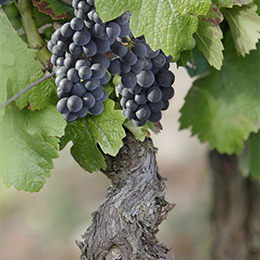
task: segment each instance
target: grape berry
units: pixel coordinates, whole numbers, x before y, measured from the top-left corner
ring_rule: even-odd
[[[174,83],[174,74],[168,69],[172,56],[166,57],[164,53],[160,50],[153,51],[146,42],[144,36],[138,38],[134,38],[129,27],[129,21],[130,13],[126,12],[119,17],[111,21],[103,23],[96,12],[93,0],[73,0],[72,5],[74,9],[75,18],[64,24],[52,34],[51,38],[47,45],[52,54],[51,60],[56,77],[55,82],[57,86],[57,94],[60,99],[57,104],[57,109],[63,116],[66,120],[70,121],[84,117],[89,113],[94,115],[98,115],[102,113],[104,108],[103,102],[109,97],[103,87],[109,81],[110,77],[109,73],[114,75],[116,74],[121,77],[121,81],[117,87],[117,92],[121,96],[120,103],[123,108],[123,113],[126,118],[132,119],[134,124],[140,127],[145,125],[147,121],[156,122],[160,121],[162,115],[161,111],[166,110],[169,105],[169,100],[174,96],[174,90],[171,85]]]

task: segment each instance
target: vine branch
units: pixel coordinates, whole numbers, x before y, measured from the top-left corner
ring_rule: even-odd
[[[35,49],[37,49],[37,57],[40,62],[44,65],[44,67],[51,55],[46,46],[46,44],[39,34],[34,18],[33,13],[33,8],[31,0],[18,0],[18,6],[17,6],[21,15],[23,28],[24,28],[27,38],[29,47]]]
[[[43,77],[36,81],[32,83],[23,89],[18,93],[6,101],[4,103],[0,104],[0,109],[1,109],[12,102],[23,94],[30,89],[43,81],[53,76],[54,76],[54,72],[53,72],[48,75]]]

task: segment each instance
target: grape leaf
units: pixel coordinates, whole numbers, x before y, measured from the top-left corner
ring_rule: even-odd
[[[198,24],[198,18],[186,12],[190,9],[194,12],[201,14],[205,14],[209,7],[209,1],[200,1],[204,3],[196,4],[197,1],[183,1],[183,5],[180,5],[182,9],[178,11],[177,1],[172,0],[168,1],[160,0],[152,0],[146,1],[142,0],[138,1],[132,0],[109,0],[111,1],[103,0],[96,0],[95,5],[98,13],[103,21],[111,20],[119,16],[126,11],[131,11],[130,27],[135,37],[145,35],[146,40],[153,50],[162,49],[166,55],[171,55],[174,57],[179,53],[187,48],[188,44],[191,42],[193,33],[196,32]]]
[[[176,0],[171,2],[176,2],[176,3],[178,7],[178,12],[180,12],[182,14],[191,13],[195,13],[199,14],[204,15],[208,12],[211,1],[209,0]]]
[[[185,103],[180,112],[182,114],[180,120],[181,124],[180,129],[191,127],[192,135],[198,134],[199,139],[203,142],[208,141],[211,148],[215,148],[221,153],[231,154],[240,152],[244,146],[244,142],[252,132],[256,132],[259,127],[259,68],[259,63],[255,57],[259,56],[259,49],[256,51],[252,51],[250,55],[245,58],[238,57],[230,34],[227,34],[225,41],[225,59],[221,72],[211,68],[211,72],[208,76],[200,78],[194,82],[192,87],[185,99]]]
[[[260,14],[260,0],[255,0],[253,1],[257,6],[257,11],[256,11],[259,16]]]
[[[38,7],[39,11],[46,14],[50,15],[53,19],[57,20],[59,19],[63,19],[67,17],[70,18],[74,16],[74,12],[72,7],[61,1],[57,0],[32,0],[34,6]]]
[[[57,111],[55,107],[50,105],[41,110],[33,112],[25,108],[25,109],[19,111],[17,107],[8,105],[0,131],[0,172],[7,187],[14,186],[19,190],[23,190],[32,192],[40,190],[50,175],[50,171],[53,167],[52,159],[58,157],[58,139],[64,134],[64,130],[66,123],[62,117]]]
[[[114,110],[114,102],[109,99],[104,104],[104,110],[102,114],[97,116],[89,115],[85,118],[76,120],[73,122],[69,122],[67,127],[65,136],[61,140],[61,145],[62,149],[71,139],[73,143],[71,150],[71,154],[81,167],[90,172],[91,172],[107,168],[102,154],[96,145],[98,143],[103,152],[115,156],[123,145],[122,140],[125,136],[125,132],[122,125],[125,119],[121,111]]]
[[[29,49],[27,48],[27,44],[21,39],[13,29],[4,13],[0,11],[0,50],[0,68],[1,72],[0,76],[1,88],[6,88],[7,80],[11,79],[11,86],[13,94],[16,94],[28,85],[36,81],[44,76],[40,66],[35,59],[36,54],[35,50]],[[41,109],[45,107],[49,97],[54,88],[54,84],[52,79],[48,79],[31,89],[15,100],[17,106],[21,109],[29,105],[31,110]]]
[[[252,0],[242,0],[244,1],[240,0],[217,0],[213,1],[215,3],[219,6],[217,7],[222,7],[231,8],[235,5],[240,6],[248,4],[254,1]]]
[[[223,58],[222,50],[224,49],[221,40],[223,37],[223,35],[219,25],[223,19],[222,13],[220,12],[215,4],[212,4],[208,13],[206,16],[199,16],[199,24],[197,32],[194,35],[197,44],[197,48],[202,52],[208,61],[210,65],[214,66],[218,71],[221,67]]]
[[[207,61],[204,55],[195,47],[192,51],[194,65],[191,60],[191,66],[188,66],[187,64],[186,68],[191,78],[192,77],[199,75],[202,75],[206,73],[210,66]]]
[[[231,9],[222,8],[223,13],[229,24],[230,28],[237,51],[240,55],[241,54],[244,58],[245,54],[249,54],[249,50],[256,49],[256,44],[260,36],[259,32],[260,30],[260,18],[256,12],[257,7],[254,3],[246,5],[239,7],[235,6]]]
[[[181,66],[185,67],[187,63],[190,59],[191,52],[190,50],[186,50],[182,52],[181,51],[181,55],[178,61],[177,60],[177,65],[180,66]]]
[[[35,23],[37,27],[38,28],[46,24],[51,24],[55,21],[51,18],[51,16],[41,12],[39,10],[37,7],[33,6],[33,14]]]

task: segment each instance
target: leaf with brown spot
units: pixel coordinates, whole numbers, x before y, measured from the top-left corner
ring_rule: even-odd
[[[53,19],[57,20],[61,19],[70,18],[73,16],[73,8],[70,6],[64,3],[57,0],[32,0],[34,6],[38,7],[39,11],[46,14],[50,15]]]

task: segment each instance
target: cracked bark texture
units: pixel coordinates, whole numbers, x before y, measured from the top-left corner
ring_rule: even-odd
[[[91,224],[82,237],[85,241],[77,243],[81,251],[81,260],[142,260],[173,259],[166,254],[170,250],[165,246],[159,243],[156,237],[160,223],[166,218],[169,212],[174,206],[165,199],[165,190],[164,179],[159,175],[156,159],[156,151],[150,138],[147,138],[143,143],[136,140],[132,134],[128,132],[126,138],[123,140],[124,144],[116,157],[105,155],[107,165],[107,169],[103,172],[112,182],[106,198],[97,211],[93,213],[93,219]]]
[[[210,160],[213,172],[213,204],[212,225],[214,234],[214,238],[212,252],[212,260],[260,260],[260,221],[259,223],[260,209],[259,205],[260,199],[260,185],[258,181],[254,181],[249,178],[242,177],[239,171],[238,164],[238,160],[236,155],[219,154],[216,150],[210,153]]]

